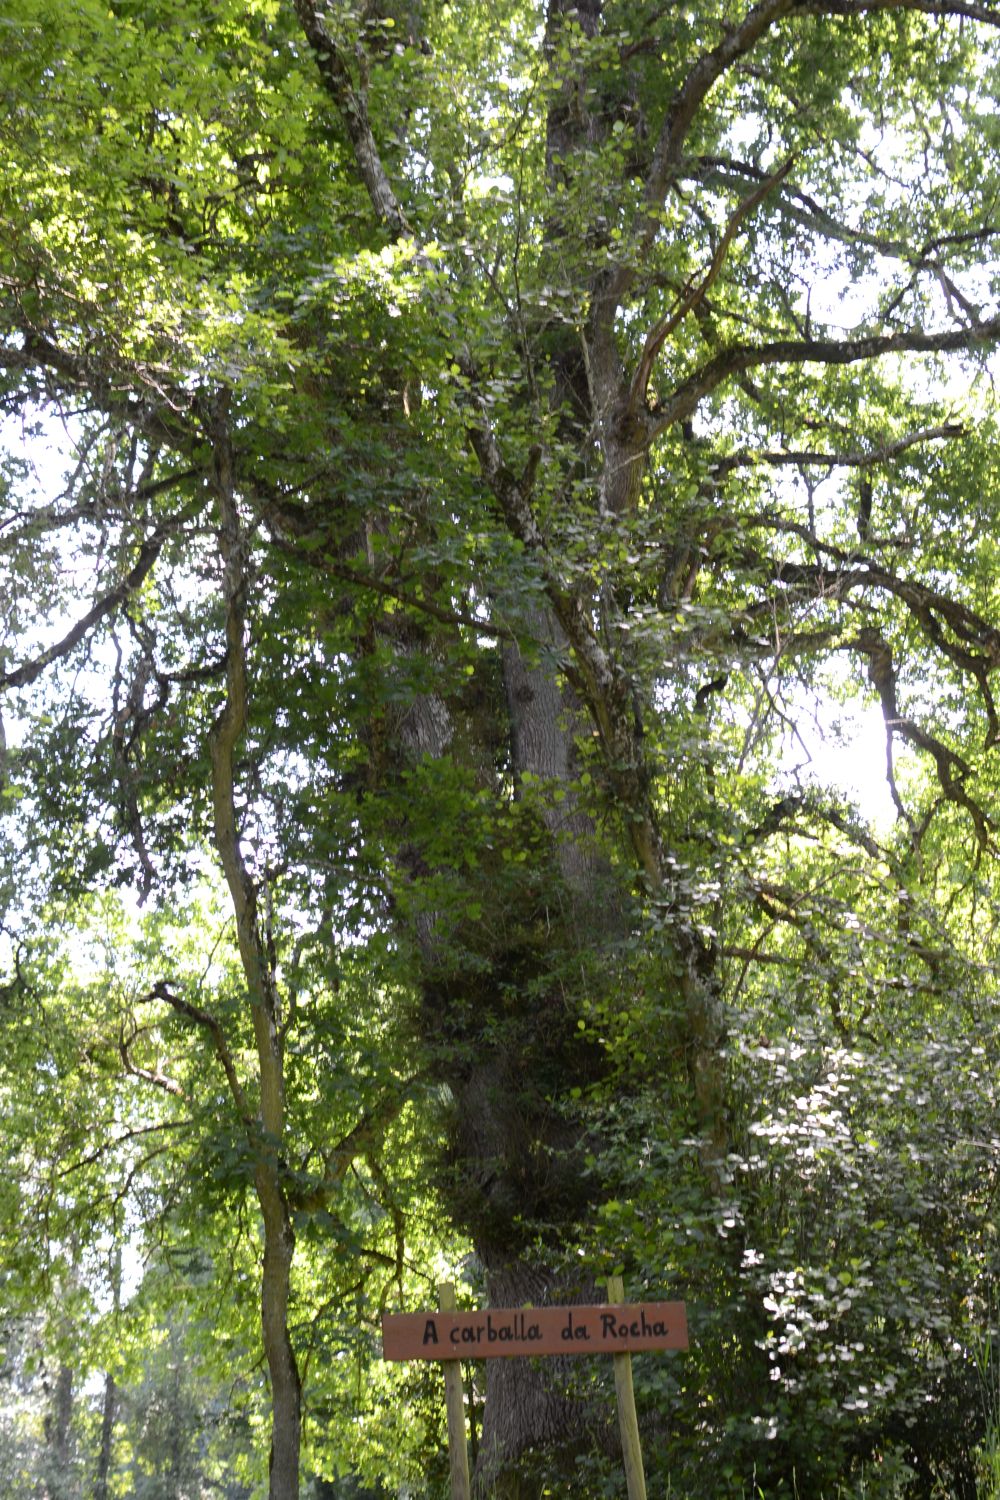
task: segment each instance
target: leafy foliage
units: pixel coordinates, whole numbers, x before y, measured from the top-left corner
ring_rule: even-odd
[[[343,1483],[444,1486],[433,1376],[378,1363],[378,1314],[429,1300],[437,1275],[464,1267],[466,1295],[518,1302],[582,1293],[619,1268],[637,1293],[674,1286],[689,1298],[694,1347],[637,1378],[657,1485],[684,1494],[973,1494],[997,1444],[991,1390],[995,1280],[997,486],[991,360],[997,333],[996,15],[977,0],[522,4],[9,0],[1,22],[0,403],[33,439],[0,470],[3,923],[4,1289],[11,1380],[28,1406],[9,1444],[11,1474],[90,1452],[124,1492],[216,1482],[257,1495],[270,1423],[272,1500]],[[568,1400],[534,1371],[520,1385],[489,1368],[476,1485],[511,1497],[609,1486],[604,1371],[574,1371]],[[874,821],[808,769],[809,722],[839,702],[881,715],[889,817]],[[80,1391],[101,1377],[122,1403],[117,1427]],[[25,1367],[30,1346],[53,1373],[43,1400]]]

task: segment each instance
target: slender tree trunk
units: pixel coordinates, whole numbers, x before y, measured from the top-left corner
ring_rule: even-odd
[[[46,1423],[47,1446],[46,1461],[47,1474],[44,1489],[45,1500],[62,1500],[71,1493],[71,1433],[74,1399],[72,1366],[61,1362],[57,1373],[51,1413]]]
[[[279,998],[258,918],[258,892],[243,857],[235,801],[235,757],[247,729],[249,696],[246,639],[248,539],[240,523],[235,496],[231,446],[224,410],[215,416],[215,483],[220,515],[219,540],[224,566],[223,591],[226,606],[227,698],[211,734],[214,835],[234,910],[239,950],[256,1045],[260,1102],[258,1119],[253,1121],[230,1061],[226,1070],[233,1096],[257,1155],[255,1185],[263,1226],[263,1259],[261,1293],[262,1340],[270,1379],[272,1403],[272,1438],[269,1472],[269,1500],[298,1500],[301,1427],[301,1384],[288,1326],[291,1272],[295,1244],[278,1155],[285,1132],[285,1087]]]
[[[57,1371],[50,1407],[44,1421],[45,1450],[43,1460],[43,1477],[41,1493],[45,1500],[63,1500],[71,1495],[73,1478],[71,1470],[73,1457],[74,1369],[65,1359],[61,1359]],[[79,1247],[75,1231],[71,1238],[70,1263],[62,1289],[65,1294],[78,1285]],[[68,1344],[72,1334],[71,1324],[64,1320],[60,1329],[61,1337]]]
[[[264,1223],[264,1250],[261,1289],[261,1317],[263,1340],[271,1387],[272,1407],[272,1436],[269,1475],[269,1500],[297,1500],[299,1493],[299,1468],[301,1429],[301,1387],[298,1369],[288,1329],[288,1318],[291,1269],[294,1251],[294,1238],[286,1202],[272,1167],[262,1162],[256,1170],[255,1183]]]
[[[101,1431],[93,1494],[95,1500],[109,1500],[109,1479],[112,1461],[114,1428],[118,1402],[116,1382],[113,1374],[109,1370],[105,1376],[102,1410]],[[120,1244],[116,1249],[111,1262],[111,1287],[115,1314],[119,1313],[121,1304],[122,1255]]]
[[[101,1433],[94,1487],[94,1500],[108,1500],[109,1492],[109,1479],[113,1450],[113,1437],[117,1406],[117,1388],[114,1376],[109,1372],[105,1377],[102,1411]]]

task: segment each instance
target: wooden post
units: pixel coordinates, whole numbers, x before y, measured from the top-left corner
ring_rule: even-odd
[[[631,1368],[631,1355],[627,1352],[613,1355],[621,1439],[629,1500],[647,1500]],[[624,1304],[624,1286],[622,1277],[608,1277],[608,1304]]]
[[[445,1384],[452,1500],[471,1500],[470,1482],[466,1436],[463,1386],[460,1360],[442,1361]],[[455,1291],[452,1282],[438,1284],[439,1309],[443,1312],[454,1311],[456,1307]]]

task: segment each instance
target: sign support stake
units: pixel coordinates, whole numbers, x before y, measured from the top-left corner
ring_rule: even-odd
[[[465,1421],[464,1395],[460,1360],[442,1361],[445,1386],[452,1500],[471,1500],[471,1496]],[[454,1284],[442,1281],[438,1286],[439,1309],[443,1312],[453,1312],[456,1307]]]
[[[621,1439],[629,1500],[647,1500],[645,1481],[632,1377],[631,1356],[627,1351],[613,1356]],[[625,1301],[623,1279],[619,1276],[611,1276],[607,1283],[609,1304],[621,1304]]]

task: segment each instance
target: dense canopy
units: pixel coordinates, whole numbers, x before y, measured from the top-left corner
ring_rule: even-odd
[[[469,1306],[596,1300],[611,1273],[636,1297],[686,1299],[693,1347],[636,1366],[650,1493],[705,1497],[998,1494],[997,876],[1000,620],[994,347],[1000,334],[1000,11],[984,0],[548,0],[6,0],[0,20],[0,589],[3,1208],[0,1250],[3,1491],[15,1497],[444,1495],[439,1373],[380,1363],[379,1313],[428,1306],[446,1276]],[[608,1370],[596,1361],[492,1361],[475,1366],[469,1419],[479,1497],[619,1494]],[[850,741],[860,711],[880,714],[882,812],[823,772],[820,742]]]

